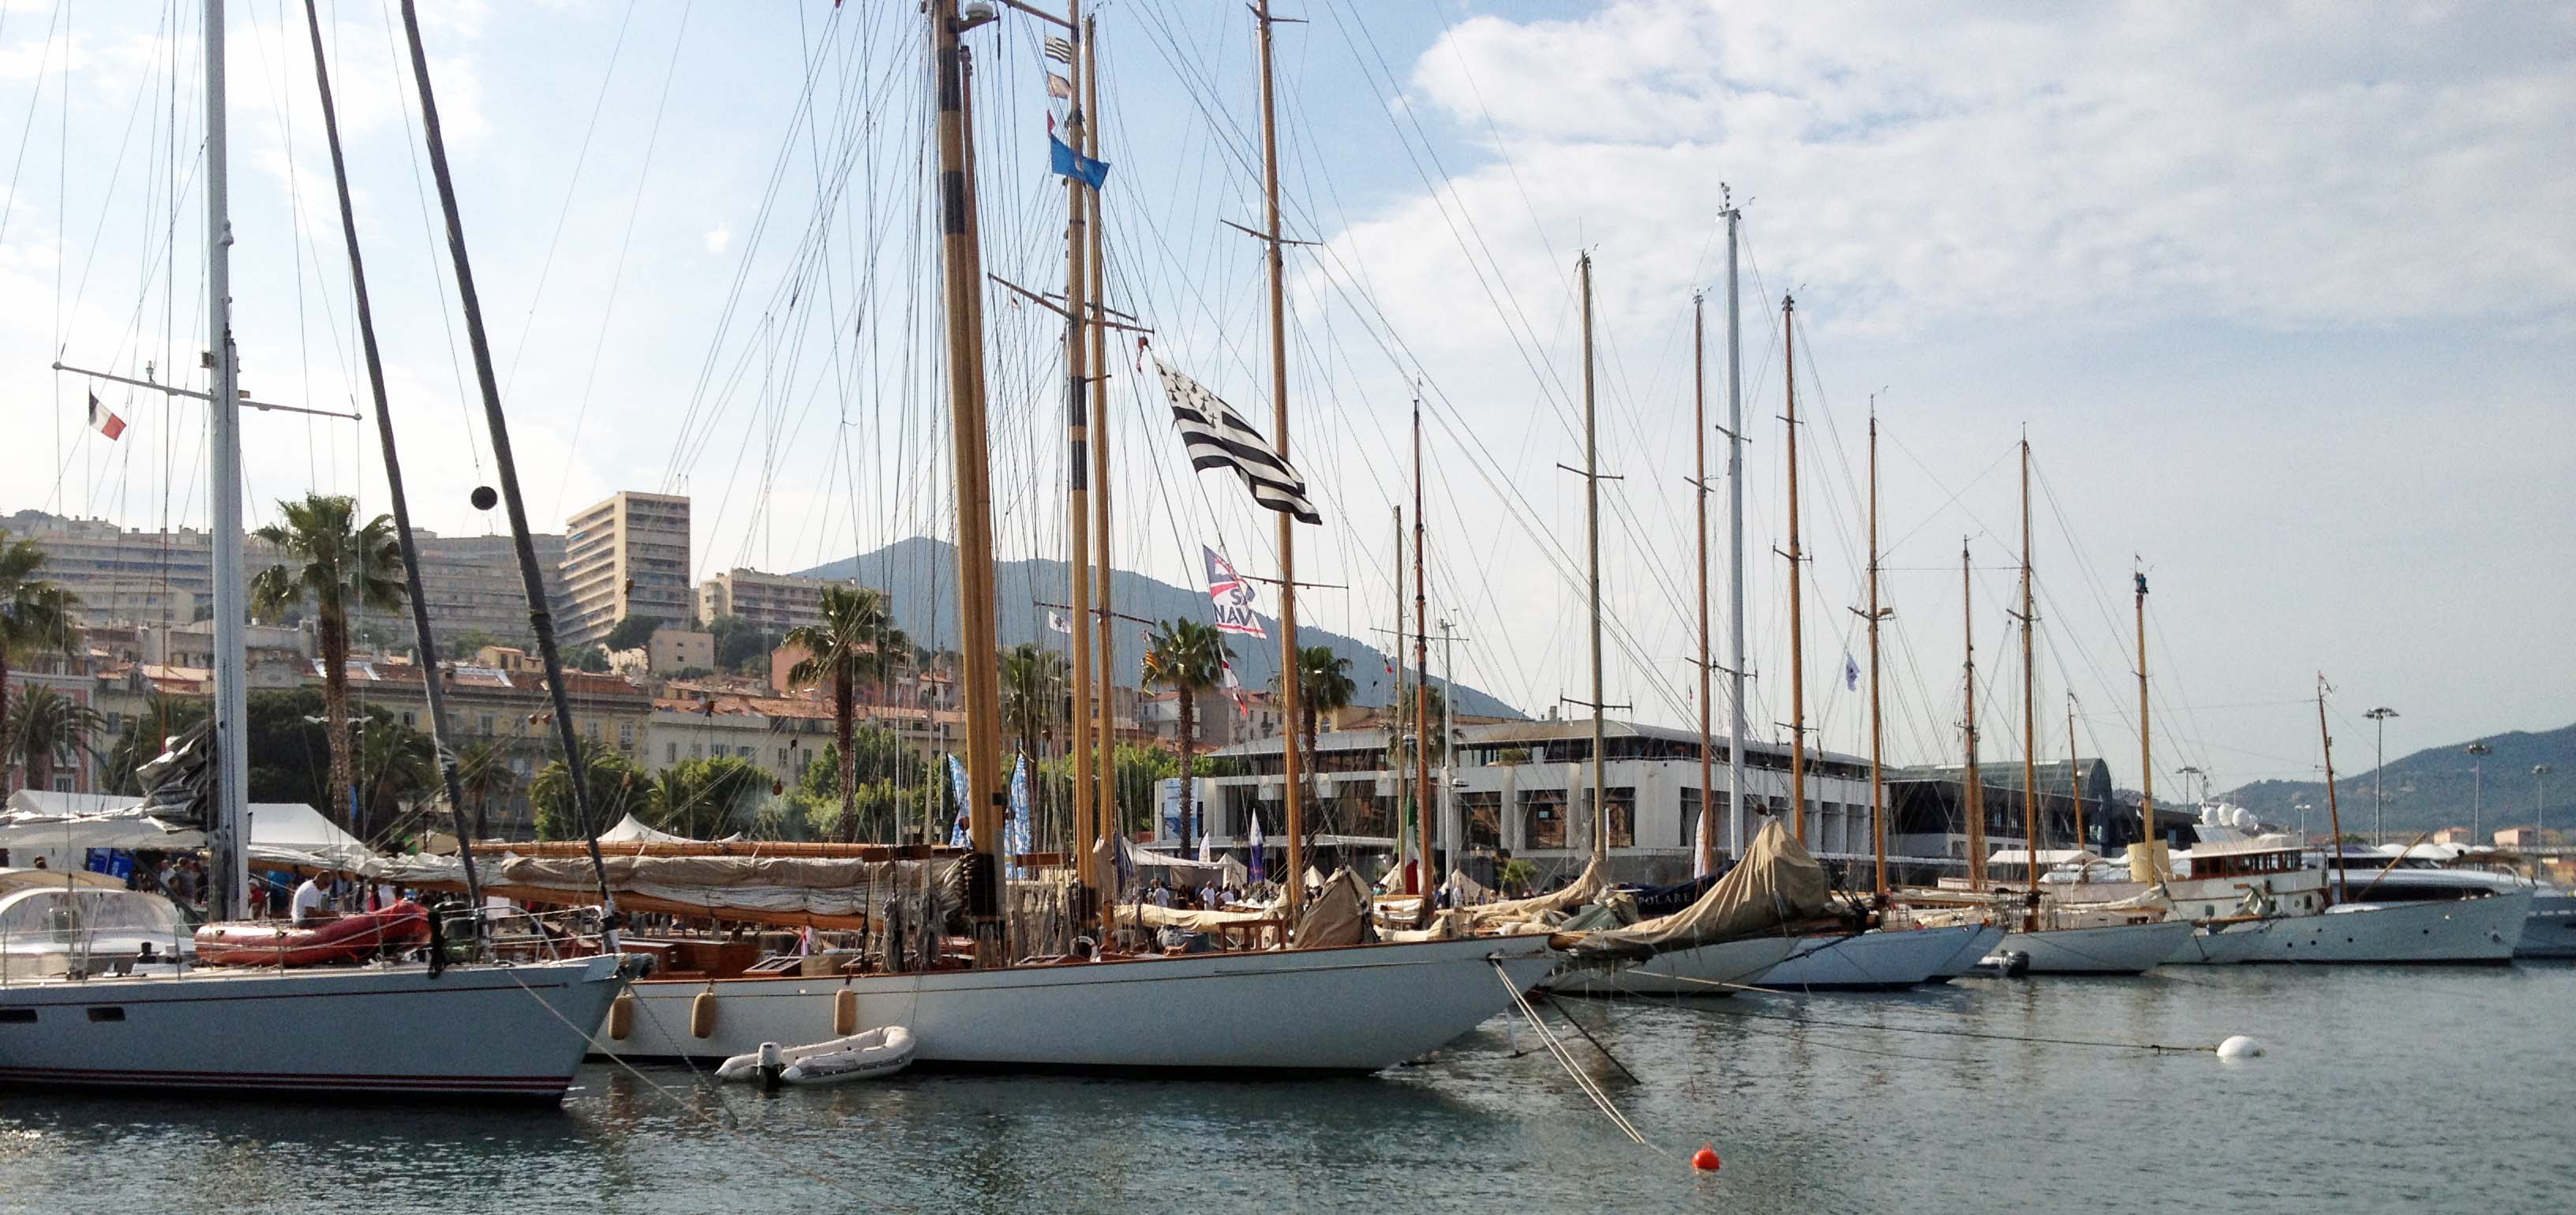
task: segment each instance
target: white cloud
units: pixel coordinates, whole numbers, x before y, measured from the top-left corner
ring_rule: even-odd
[[[734,235],[728,223],[720,221],[715,227],[707,231],[703,237],[704,245],[708,253],[718,256],[724,256]]]

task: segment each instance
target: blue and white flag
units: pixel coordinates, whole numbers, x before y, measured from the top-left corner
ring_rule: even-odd
[[[1031,808],[1030,767],[1027,754],[1023,753],[1017,756],[1009,791],[1009,815],[1004,830],[1005,854],[1015,857],[1031,850]],[[1024,877],[1029,876],[1017,867],[1012,867],[1013,876]]]
[[[967,771],[961,760],[953,753],[948,755],[952,792],[958,809],[950,841],[952,847],[964,847],[970,844],[970,789]]]
[[[1080,179],[1095,190],[1102,189],[1111,166],[1106,162],[1083,155],[1077,152],[1051,131],[1049,137],[1051,152],[1051,169],[1055,174]]]
[[[1249,880],[1255,884],[1265,880],[1264,844],[1265,840],[1257,808],[1250,814],[1249,837]]]
[[[1857,690],[1860,684],[1862,670],[1851,655],[1847,652],[1844,673],[1844,681],[1848,690]]]

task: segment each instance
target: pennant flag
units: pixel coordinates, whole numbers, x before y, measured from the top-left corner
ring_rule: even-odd
[[[1202,821],[1197,848],[1196,859],[1201,862],[1213,862],[1211,837]]]
[[[948,757],[952,790],[958,809],[950,840],[952,847],[966,847],[970,842],[970,788],[967,772],[961,760],[953,752]]]
[[[1047,627],[1053,632],[1070,635],[1073,631],[1071,624],[1063,615],[1050,609],[1047,614]]]
[[[1053,133],[1050,115],[1050,128],[1051,168],[1056,174],[1080,179],[1095,190],[1103,188],[1110,167],[1108,163],[1078,153]]]
[[[1862,673],[1859,666],[1851,655],[1847,652],[1844,673],[1844,680],[1847,690],[1855,690],[1859,687]]]
[[[1707,803],[1702,803],[1694,835],[1694,879],[1707,879],[1713,871],[1702,863],[1702,858],[1708,858],[1713,862],[1714,850],[1711,838],[1713,816]]]
[[[1248,841],[1249,849],[1248,868],[1250,881],[1256,884],[1265,880],[1264,844],[1265,839],[1256,805],[1250,814]]]
[[[1004,853],[1015,857],[1031,850],[1031,796],[1029,759],[1025,752],[1017,756],[1009,791],[1009,813],[1004,832]],[[1013,876],[1028,877],[1024,869],[1014,865],[1011,869]]]
[[[1320,516],[1308,498],[1305,479],[1289,464],[1271,451],[1262,437],[1222,401],[1200,385],[1158,360],[1158,366],[1177,426],[1194,469],[1228,468],[1242,477],[1257,504],[1312,525],[1321,524]]]
[[[93,393],[88,395],[88,425],[112,441],[118,439],[125,428],[125,421],[102,405],[97,396]]]
[[[1044,39],[1044,54],[1049,59],[1070,64],[1073,56],[1073,45],[1069,40],[1061,36],[1050,36]]]
[[[1216,627],[1220,632],[1267,638],[1252,606],[1256,593],[1254,586],[1240,575],[1222,555],[1211,547],[1203,546],[1203,556],[1207,572],[1208,588],[1216,619]]]
[[[1221,661],[1222,679],[1222,687],[1234,704],[1240,717],[1249,718],[1249,704],[1230,662]]]
[[[1134,370],[1141,375],[1141,362],[1149,346],[1148,336],[1140,334],[1136,339],[1137,352],[1134,364]]]
[[[1074,96],[1072,82],[1063,76],[1050,72],[1047,75],[1046,91],[1049,97],[1058,99],[1071,100]]]

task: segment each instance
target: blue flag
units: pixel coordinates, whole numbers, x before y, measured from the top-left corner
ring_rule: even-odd
[[[1031,808],[1030,767],[1027,754],[1018,755],[1009,788],[1009,815],[1005,827],[1005,853],[1014,856],[1027,853],[1031,847]],[[1025,873],[1013,866],[1012,876],[1025,877]]]
[[[1253,883],[1259,883],[1265,880],[1265,840],[1257,808],[1250,813],[1249,835],[1248,839],[1249,849],[1248,880]]]
[[[1052,171],[1059,175],[1078,178],[1096,190],[1103,188],[1110,167],[1109,163],[1079,154],[1059,138],[1050,132],[1051,160]]]
[[[952,753],[948,757],[953,796],[958,808],[950,841],[952,847],[966,847],[970,841],[970,790],[967,772],[961,760]]]

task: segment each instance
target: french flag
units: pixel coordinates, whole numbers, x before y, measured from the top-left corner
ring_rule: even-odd
[[[102,405],[93,392],[88,397],[88,421],[90,426],[111,440],[118,440],[126,426],[124,420]]]

